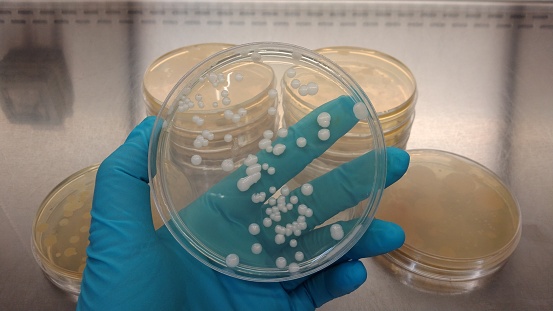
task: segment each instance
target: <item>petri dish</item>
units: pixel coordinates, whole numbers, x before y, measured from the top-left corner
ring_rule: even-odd
[[[327,57],[344,69],[361,87],[370,98],[378,115],[388,146],[405,148],[407,142],[404,137],[409,137],[411,125],[414,119],[417,96],[417,89],[415,77],[407,66],[397,59],[384,53],[374,50],[350,46],[338,46],[318,49],[316,52]],[[312,106],[317,103],[298,101],[303,105]],[[363,132],[362,124],[358,124],[359,132]]]
[[[67,178],[55,187],[44,200],[38,210],[33,224],[32,235],[32,249],[34,257],[48,279],[57,286],[68,293],[76,295],[80,294],[80,287],[87,256],[86,249],[89,242],[88,238],[91,219],[91,210],[95,181],[98,165],[93,165],[77,172]]]
[[[400,249],[384,255],[378,260],[391,270],[402,282],[422,291],[451,294],[467,292],[485,285],[491,278],[507,261],[519,242],[521,234],[521,215],[517,201],[510,191],[496,175],[481,165],[461,156],[438,150],[410,150],[411,164],[405,176],[385,191],[376,217],[398,223],[406,233],[406,242]]]
[[[167,98],[163,108],[168,113],[158,115],[151,138],[149,157],[149,170],[153,200],[164,222],[174,237],[192,256],[213,269],[230,276],[251,281],[268,282],[289,280],[306,276],[332,264],[356,243],[370,224],[384,187],[386,158],[384,141],[376,113],[365,93],[342,69],[321,55],[302,47],[276,42],[246,44],[229,48],[206,59],[180,79]],[[291,122],[284,118],[288,108],[285,102],[286,77],[296,76],[300,70],[311,70],[312,76],[300,82],[311,89],[304,96],[315,96],[322,86],[336,90],[318,98],[326,104],[314,109],[303,119]],[[369,152],[351,163],[337,161],[325,164],[324,170],[315,170],[311,162],[323,156],[332,144],[350,131],[361,120],[367,124],[365,136],[358,141]],[[341,201],[340,191],[345,191],[355,184],[354,196]],[[308,181],[300,183],[295,176],[304,174],[311,167]],[[339,174],[344,181],[336,187],[334,183]]]
[[[183,75],[197,64],[212,54],[233,46],[232,44],[220,43],[205,43],[195,45],[185,46],[169,52],[159,57],[149,66],[144,75],[142,89],[148,115],[157,115],[166,97],[174,86]]]

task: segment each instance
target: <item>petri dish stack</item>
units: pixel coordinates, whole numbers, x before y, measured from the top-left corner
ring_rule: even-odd
[[[230,47],[234,45],[222,43],[207,43],[187,46],[169,52],[156,59],[147,69],[144,75],[142,89],[143,95],[145,102],[147,115],[157,115],[165,99],[171,90],[182,76],[200,62],[209,56],[215,53]]]
[[[64,291],[75,295],[79,295],[82,276],[86,262],[86,248],[89,242],[88,238],[91,219],[91,210],[95,181],[98,165],[93,165],[77,172],[67,178],[54,188],[44,200],[38,210],[33,224],[32,235],[32,251],[37,262],[44,272],[47,278]]]
[[[374,50],[357,47],[341,46],[343,47],[325,47],[314,51],[330,59],[342,68],[358,83],[368,96],[377,112],[387,146],[392,146],[405,149],[409,138],[411,129],[415,116],[415,108],[417,97],[417,88],[415,78],[407,66],[400,61],[387,54]],[[299,100],[299,104],[311,106],[317,103]],[[359,123],[357,131],[362,133],[364,124]]]
[[[228,48],[205,59],[179,80],[167,98],[154,126],[149,150],[149,170],[153,200],[166,226],[185,251],[212,269],[236,278],[261,282],[273,282],[300,278],[327,267],[344,254],[358,241],[370,224],[384,187],[386,157],[384,140],[375,111],[366,95],[347,73],[323,56],[301,47],[277,42],[247,44]],[[350,164],[339,166],[347,162],[340,159],[326,163],[325,170],[314,170],[311,161],[329,157],[330,147],[344,135],[348,135],[358,122],[364,122],[362,136],[356,142],[367,154]],[[295,91],[307,89],[307,96],[315,96],[322,105],[301,108],[302,118],[293,119],[284,95],[293,77],[299,79],[300,85]],[[301,182],[295,177],[310,169],[310,179]],[[348,179],[335,186],[338,175]],[[357,196],[339,195],[346,189]],[[356,185],[353,193],[348,185]]]
[[[389,269],[403,283],[426,292],[452,294],[468,292],[481,287],[489,282],[493,274],[503,267],[519,242],[521,234],[521,215],[517,201],[500,179],[488,169],[473,161],[458,155],[438,150],[410,150],[411,164],[406,174],[398,182],[386,189],[376,216],[399,224],[404,229],[406,236],[405,244],[399,249],[380,257],[379,262]]]

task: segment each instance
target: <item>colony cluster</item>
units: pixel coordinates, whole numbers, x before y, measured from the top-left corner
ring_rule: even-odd
[[[276,187],[272,186],[268,189],[269,195],[265,192],[254,193],[250,196],[253,203],[263,203],[268,206],[265,211],[266,217],[259,223],[249,224],[248,231],[251,235],[258,235],[261,231],[261,226],[269,228],[282,220],[282,213],[291,212],[296,205],[297,218],[293,221],[282,225],[278,224],[274,225],[274,244],[283,245],[289,237],[288,245],[294,249],[299,243],[294,237],[300,237],[303,231],[307,229],[307,218],[313,217],[313,210],[304,204],[298,204],[300,199],[295,195],[290,196],[290,190],[286,184],[280,188],[280,195],[276,197]],[[239,192],[244,192],[261,179],[263,170],[269,175],[275,175],[276,169],[267,163],[258,163],[257,156],[249,154],[244,161],[246,175],[238,180],[236,185]],[[258,148],[278,157],[286,152],[287,146],[280,143],[272,144],[275,134],[272,130],[263,131],[263,137],[258,143]],[[331,134],[329,128],[331,121],[331,114],[322,111],[317,117],[317,122],[320,127],[317,137],[322,141],[328,140]],[[303,85],[299,79],[294,79],[289,83],[293,89],[297,89],[299,96],[306,96],[318,94],[318,83],[312,82]],[[305,256],[299,251],[294,254],[295,261],[288,264],[286,258],[278,257],[275,261],[276,267],[282,269],[287,268],[290,273],[294,273],[300,270],[299,262],[303,261]],[[183,89],[183,94],[179,100],[177,109],[180,113],[186,111],[195,106],[194,101],[188,98],[192,90],[188,87]],[[208,146],[209,142],[214,139],[214,134],[205,128],[196,138],[193,143],[196,149]],[[234,123],[238,123],[247,113],[247,109],[241,108],[234,112],[227,108],[223,113],[224,118]],[[211,73],[199,80],[203,81],[208,80],[215,89],[227,78],[222,74]],[[339,242],[344,236],[344,231],[340,224],[332,224],[329,229],[331,238]],[[228,106],[231,102],[228,90],[221,90],[221,102],[212,102],[211,107]],[[359,119],[366,119],[369,114],[362,103],[357,103],[353,109],[355,116]],[[239,265],[240,260],[237,254],[229,254],[226,258],[226,267],[233,268]],[[234,161],[230,158],[222,161],[221,167],[224,171],[229,172],[235,169]],[[300,190],[303,196],[311,196],[314,190],[312,184],[306,183],[301,186]],[[262,253],[264,247],[259,243],[254,243],[251,247],[251,252],[256,255]],[[298,148],[305,148],[308,142],[305,137],[298,137],[295,143]],[[199,109],[206,107],[201,94],[196,94],[194,98]],[[191,163],[196,166],[202,163],[202,157],[196,154],[191,157]],[[287,137],[289,131],[285,128],[280,128],[276,133],[278,137],[283,138]],[[191,120],[198,126],[203,126],[204,120],[195,114]],[[277,89],[270,89],[267,94],[269,98],[275,100],[278,96]],[[296,74],[295,68],[289,68],[285,74],[290,78],[294,78]],[[254,52],[251,57],[254,62],[259,62],[261,58],[258,52]],[[277,110],[273,105],[266,111],[270,115],[275,115]],[[233,78],[239,82],[245,78],[242,74],[236,73]],[[227,134],[223,137],[225,142],[230,142],[234,139],[231,134]]]

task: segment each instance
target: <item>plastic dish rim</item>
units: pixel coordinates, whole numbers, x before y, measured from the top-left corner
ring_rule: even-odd
[[[371,130],[375,133],[373,141],[374,150],[377,154],[377,159],[381,159],[381,164],[376,166],[375,178],[378,189],[371,192],[373,196],[366,206],[362,215],[356,225],[359,229],[350,231],[343,240],[316,258],[333,251],[338,246],[342,247],[333,254],[333,258],[307,271],[294,274],[290,274],[287,270],[279,269],[282,273],[288,275],[266,278],[262,278],[239,274],[228,268],[215,265],[212,260],[200,257],[195,252],[205,253],[198,249],[190,250],[188,245],[181,238],[177,231],[182,232],[171,218],[169,219],[160,202],[161,198],[156,194],[154,182],[151,187],[151,193],[155,205],[166,227],[181,246],[192,256],[210,268],[226,275],[249,281],[264,282],[277,282],[291,280],[306,276],[328,267],[353,247],[368,228],[374,217],[384,189],[386,164],[387,160],[383,132],[376,113],[368,97],[357,83],[334,62],[317,53],[295,45],[278,42],[254,42],[234,46],[216,53],[199,63],[182,76],[169,93],[157,115],[153,130],[151,134],[148,155],[148,173],[150,182],[152,182],[159,169],[157,160],[159,139],[164,119],[163,112],[173,96],[175,92],[179,91],[179,87],[191,74],[198,74],[199,68],[211,60],[244,48],[254,49],[259,48],[273,49],[277,47],[302,51],[302,59],[305,54],[324,60],[333,70],[338,71],[341,75],[338,79],[345,85],[349,85],[349,89],[364,103],[368,110],[371,120]],[[352,233],[356,235],[349,238]]]
[[[436,149],[407,149],[410,154],[415,152],[422,153],[430,153],[444,155],[451,157],[455,157],[481,170],[493,178],[509,195],[513,205],[518,213],[518,222],[516,231],[512,238],[501,248],[485,256],[469,258],[453,258],[431,254],[417,249],[405,243],[402,247],[384,255],[387,260],[401,268],[415,274],[428,278],[441,281],[456,282],[460,282],[476,280],[492,274],[504,265],[515,250],[520,240],[522,231],[522,217],[520,207],[518,201],[509,188],[493,171],[481,164],[464,156],[447,151]],[[466,264],[464,269],[447,267],[444,263]],[[431,262],[438,262],[442,263],[440,266]]]

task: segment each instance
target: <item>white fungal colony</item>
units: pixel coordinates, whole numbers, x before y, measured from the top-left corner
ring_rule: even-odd
[[[326,128],[330,125],[331,117],[329,113],[327,112],[321,112],[317,117],[317,121],[320,127]]]
[[[329,139],[330,137],[330,131],[328,129],[324,128],[325,129],[320,129],[318,132],[318,137],[321,141],[325,141]]]
[[[344,236],[344,232],[342,226],[339,224],[332,224],[330,228],[331,237],[335,240],[341,240]]]
[[[235,254],[229,254],[226,258],[226,265],[231,268],[238,266],[239,262],[239,257]]]

